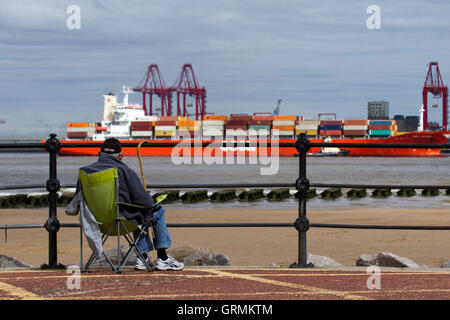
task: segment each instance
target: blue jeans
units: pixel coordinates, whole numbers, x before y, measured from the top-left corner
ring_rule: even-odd
[[[161,205],[161,208],[153,213],[153,221],[152,223],[155,235],[154,242],[154,248],[159,249],[165,248],[166,249],[170,248],[171,244],[171,238],[168,231],[165,220],[165,210]],[[145,234],[141,236],[141,237],[137,243],[137,246],[142,253],[145,253],[153,250],[153,245],[148,232],[148,227],[144,230]],[[141,231],[137,228],[133,233],[135,241],[139,235]]]

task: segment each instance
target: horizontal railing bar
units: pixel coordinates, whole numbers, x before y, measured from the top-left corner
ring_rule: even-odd
[[[147,184],[147,189],[168,189],[173,188],[177,189],[212,188],[251,188],[266,187],[295,188],[297,184],[293,183],[231,183],[229,184],[188,184],[184,185],[176,184],[153,184],[151,185]],[[365,184],[344,184],[322,183],[311,183],[309,187],[322,188],[346,188],[379,189],[383,188],[384,189],[450,189],[450,185],[387,185]],[[45,185],[12,185],[8,186],[0,186],[0,190],[29,189],[45,188]],[[71,184],[69,185],[61,185],[61,188],[76,188],[77,185]]]
[[[340,224],[329,224],[311,223],[309,227],[328,228],[340,228],[363,229],[380,229],[403,230],[450,230],[450,226],[418,226],[386,225],[362,225]]]
[[[450,226],[416,226],[394,225],[364,225],[342,224],[310,223],[310,227],[319,228],[338,228],[361,229],[405,230],[450,230]],[[216,227],[220,228],[235,227],[255,227],[259,228],[270,227],[294,227],[295,223],[168,223],[166,227],[173,228],[203,228]],[[19,224],[15,225],[0,225],[0,229],[20,229],[43,228],[46,226],[41,224]],[[60,224],[60,227],[80,227],[80,224],[72,223],[73,224],[68,223],[64,224]]]
[[[331,188],[350,188],[373,189],[449,189],[450,185],[377,185],[365,184],[361,185],[357,184],[339,184],[319,183],[311,183],[309,187],[324,188],[324,187]]]
[[[256,141],[254,142],[233,142],[221,141],[192,143],[188,142],[161,142],[153,141],[150,143],[144,143],[142,147],[184,147],[215,147],[232,146],[251,147],[263,145],[269,147],[273,145],[281,147],[290,147],[295,148],[295,143],[278,142],[278,143]],[[400,143],[321,143],[310,142],[310,147],[329,147],[352,148],[401,148],[450,149],[450,144],[422,144]],[[45,144],[41,143],[0,143],[0,149],[5,148],[45,148]],[[102,143],[62,143],[61,148],[77,148],[81,147],[86,148],[98,148],[102,146]],[[134,143],[122,142],[122,148],[137,148],[138,143]]]

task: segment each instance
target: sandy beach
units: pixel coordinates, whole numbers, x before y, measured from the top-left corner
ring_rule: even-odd
[[[308,253],[327,256],[348,267],[354,266],[359,255],[383,252],[390,252],[410,259],[419,264],[434,268],[440,267],[442,263],[450,259],[450,231],[394,230],[369,230],[312,228],[307,232],[307,245]],[[298,232],[293,228],[169,228],[172,238],[172,248],[190,245],[216,250],[229,256],[232,266],[265,266],[272,264],[287,266],[298,260]],[[367,224],[393,225],[450,225],[450,212],[449,208],[435,209],[396,208],[390,209],[359,208],[359,209],[308,210],[308,217],[311,223]],[[216,209],[172,209],[168,206],[167,211],[167,223],[273,222],[293,223],[299,214],[296,209],[265,210],[244,208]],[[48,232],[43,229],[24,229],[8,230],[6,243],[3,229],[0,235],[0,254],[15,257],[24,262],[38,267],[43,263],[48,263]],[[58,262],[64,264],[79,262],[79,228],[61,228],[58,234]],[[48,209],[2,209],[0,213],[0,225],[13,224],[42,224],[48,219]],[[61,223],[78,223],[78,216],[66,216],[63,208],[58,208],[58,218]],[[84,240],[84,256],[86,260],[90,250]],[[110,245],[117,243],[111,240]]]

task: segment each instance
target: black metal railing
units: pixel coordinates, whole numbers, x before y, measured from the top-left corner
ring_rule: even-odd
[[[450,189],[450,186],[440,185],[383,185],[311,183],[307,178],[306,159],[308,150],[313,147],[365,148],[403,148],[450,149],[450,144],[391,144],[383,143],[371,144],[349,143],[314,143],[309,141],[305,134],[300,134],[295,143],[275,143],[279,147],[294,147],[299,153],[299,175],[295,183],[256,183],[234,184],[188,184],[184,185],[162,184],[147,185],[146,188],[214,188],[247,187],[295,187],[298,192],[298,217],[294,223],[174,223],[166,225],[170,227],[251,227],[294,227],[298,232],[298,262],[290,266],[294,268],[303,268],[313,266],[307,262],[307,232],[310,227],[333,228],[412,230],[450,230],[450,226],[416,226],[329,224],[310,223],[307,217],[307,191],[312,187],[363,188],[381,188],[430,189]],[[14,144],[0,143],[0,148],[17,149],[33,148],[38,149],[45,149],[49,154],[49,178],[44,186],[35,184],[26,186],[20,185],[0,186],[0,190],[46,188],[49,194],[49,217],[43,225],[8,225],[0,226],[0,229],[39,228],[45,227],[49,235],[49,242],[48,263],[40,266],[45,269],[61,268],[65,267],[57,262],[57,233],[61,227],[80,227],[80,224],[61,224],[57,218],[57,193],[62,187],[57,177],[57,155],[61,147],[68,148],[86,147],[97,148],[101,147],[102,143],[92,143],[88,144],[78,143],[62,143],[56,138],[56,134],[50,134],[50,138],[44,143],[18,143]],[[193,147],[195,143],[158,142],[144,143],[141,147]],[[231,146],[229,142],[203,142],[195,144],[195,146],[212,147]],[[259,145],[259,142],[235,142],[233,146],[246,147]],[[137,148],[138,143],[128,143],[122,143],[123,148]],[[272,142],[262,142],[263,147],[271,147]],[[74,187],[74,185],[68,185],[63,187]]]

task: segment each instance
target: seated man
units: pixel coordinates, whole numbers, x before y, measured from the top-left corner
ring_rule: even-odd
[[[166,249],[170,248],[171,240],[165,221],[165,211],[163,207],[157,204],[155,209],[153,199],[146,190],[136,173],[121,161],[123,157],[121,144],[116,138],[109,138],[104,141],[97,161],[89,166],[82,167],[81,169],[88,174],[105,170],[113,167],[117,168],[119,184],[118,197],[118,201],[128,203],[144,206],[149,209],[142,209],[124,206],[120,206],[120,214],[127,220],[138,225],[141,225],[153,219],[152,223],[155,235],[154,244],[157,251],[157,258],[155,264],[156,270],[180,270],[184,268],[184,264],[175,260],[174,258],[167,254]],[[137,243],[138,248],[142,252],[145,259],[150,263],[150,261],[147,253],[153,250],[153,245],[146,229],[144,234]],[[138,258],[134,269],[141,270],[146,270],[144,263]],[[134,233],[135,240],[139,233],[139,228]],[[77,193],[80,189],[78,184]]]

